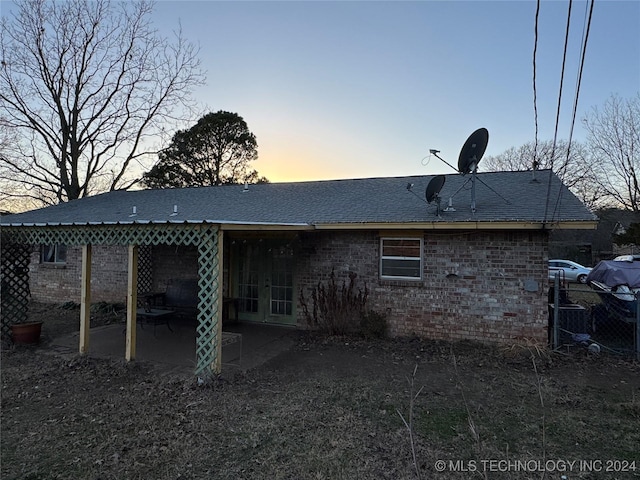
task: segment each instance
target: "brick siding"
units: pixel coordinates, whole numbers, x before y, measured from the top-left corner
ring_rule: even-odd
[[[418,336],[431,339],[480,340],[506,344],[527,339],[540,342],[546,341],[548,320],[546,300],[547,274],[547,234],[543,232],[474,231],[474,232],[424,233],[424,267],[422,281],[408,281],[380,280],[379,275],[379,261],[380,237],[385,235],[378,232],[360,233],[320,233],[307,236],[305,249],[311,253],[298,263],[298,288],[304,288],[306,296],[319,281],[326,281],[333,267],[338,281],[347,280],[349,272],[357,273],[360,287],[365,281],[370,291],[369,307],[387,315],[391,336]],[[524,289],[527,279],[537,283],[537,290],[533,292]]]
[[[35,249],[31,256],[30,271],[30,287],[32,299],[40,302],[61,303],[68,301],[80,302],[82,263],[81,247],[67,247],[66,264],[46,264],[40,263],[39,247]],[[124,303],[126,299],[127,279],[127,247],[121,246],[93,246],[92,252],[91,293],[93,303],[102,301]]]
[[[153,247],[152,252],[153,276],[153,290],[159,292],[164,292],[169,281],[173,279],[189,279],[198,278],[198,252],[195,246],[160,245]]]
[[[379,275],[380,238],[387,235],[379,231],[349,232],[302,233],[296,249],[295,279],[296,297],[302,288],[308,297],[311,289],[320,282],[326,282],[333,269],[339,281],[347,280],[349,271],[356,273],[359,287],[365,282],[369,289],[369,307],[387,316],[391,336],[418,336],[431,339],[478,340],[507,344],[525,340],[545,342],[547,337],[547,268],[548,234],[542,231],[513,231],[427,232],[423,234],[423,278],[419,281],[380,280]],[[34,299],[59,303],[66,300],[80,301],[81,248],[70,247],[67,252],[67,263],[62,269],[39,264],[38,253],[33,253],[31,269],[31,292]],[[94,246],[93,251],[92,276],[92,301],[123,301],[126,295],[127,275],[127,248]],[[171,278],[197,278],[197,248],[165,245],[152,247],[153,290],[163,291]],[[302,310],[298,308],[298,325],[305,328]],[[389,236],[400,236],[395,232],[389,232]]]

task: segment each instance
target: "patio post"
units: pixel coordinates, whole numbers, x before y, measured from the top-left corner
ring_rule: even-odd
[[[222,284],[223,280],[223,276],[221,272],[221,268],[223,265],[223,240],[224,236],[221,227],[218,231],[217,254],[218,275],[217,296],[217,310],[215,315],[217,323],[217,332],[216,337],[217,343],[215,363],[212,367],[214,372],[220,373],[222,369],[222,332],[223,320],[222,316],[223,310],[224,293]]]
[[[91,296],[90,282],[91,278],[92,244],[84,244],[82,247],[81,300],[80,313],[80,325],[79,354],[85,354],[88,352],[89,340],[90,318]]]
[[[127,361],[134,360],[136,355],[136,321],[137,299],[137,274],[138,246],[130,244],[128,248],[128,265],[127,308],[126,343],[125,357]]]
[[[636,295],[636,342],[635,340],[636,348],[636,360],[640,361],[640,292],[636,292],[635,297]]]
[[[198,247],[198,260],[199,264],[198,275],[198,308],[196,334],[196,375],[203,376],[221,373],[221,364],[222,333],[221,306],[220,297],[222,278],[220,271],[221,259],[222,254],[220,229],[212,226],[206,226],[201,235]]]

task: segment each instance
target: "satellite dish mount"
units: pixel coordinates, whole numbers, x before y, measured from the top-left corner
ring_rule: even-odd
[[[439,194],[445,182],[446,178],[444,175],[438,175],[430,180],[425,192],[425,199],[429,204],[435,201],[437,206],[436,211],[436,215],[440,218],[440,204],[441,198]]]
[[[457,211],[453,206],[452,198],[459,192],[470,182],[472,183],[471,190],[471,210],[475,215],[476,209],[476,180],[480,182],[497,195],[508,204],[512,203],[505,198],[479,178],[477,178],[477,171],[478,165],[485,152],[488,142],[489,136],[487,128],[480,128],[471,134],[463,146],[459,156],[457,169],[438,156],[439,150],[430,150],[430,153],[464,176],[471,172],[471,178],[469,178],[450,196],[448,205],[443,211],[448,212]]]
[[[470,173],[472,174],[471,181],[472,185],[471,194],[471,209],[474,214],[476,210],[476,182],[477,168],[480,161],[485,152],[488,143],[489,135],[487,128],[480,128],[471,134],[466,141],[461,150],[458,161],[458,171],[463,175]]]

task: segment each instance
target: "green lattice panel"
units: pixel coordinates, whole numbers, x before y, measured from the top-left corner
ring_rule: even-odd
[[[173,225],[161,224],[137,225],[91,226],[71,226],[49,227],[44,226],[22,227],[3,227],[3,231],[10,235],[12,241],[29,244],[47,244],[60,243],[68,245],[82,245],[86,244],[101,245],[127,245],[131,244],[142,245],[174,244],[181,245],[199,245],[201,232],[206,231],[211,226],[193,225]]]
[[[152,245],[145,245],[140,247],[139,246],[138,257],[138,272],[137,289],[138,293],[145,292],[151,292],[153,284],[153,275],[152,252]]]
[[[28,305],[30,293],[29,288],[29,276],[30,248],[26,245],[10,243],[4,235],[0,241],[0,297],[1,331],[2,336],[8,335],[12,324],[25,322],[28,317]]]
[[[214,225],[166,224],[136,224],[129,225],[49,226],[3,227],[3,233],[7,234],[12,242],[32,245],[61,243],[68,245],[129,245],[150,246],[163,244],[186,245],[194,245],[198,247],[199,255],[199,297],[196,353],[197,359],[196,375],[215,369],[218,350],[222,346],[218,334],[218,312],[219,308],[218,295],[221,279],[218,258],[218,227]]]
[[[221,343],[218,337],[218,292],[220,287],[219,280],[221,279],[218,258],[218,232],[206,232],[199,246],[199,290],[198,321],[196,347],[196,375],[206,372],[215,373],[218,348],[221,348]]]

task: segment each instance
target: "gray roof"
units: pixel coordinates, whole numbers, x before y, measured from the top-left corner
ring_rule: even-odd
[[[246,189],[241,185],[210,187],[129,191],[115,191],[23,213],[0,217],[0,226],[115,224],[148,223],[192,223],[293,225],[308,226],[346,224],[406,224],[477,222],[523,222],[528,223],[593,222],[597,219],[560,181],[550,170],[536,172],[535,179],[532,172],[494,172],[476,174],[476,212],[471,212],[472,175],[449,174],[441,191],[441,214],[436,216],[436,203],[426,204],[425,189],[433,176],[413,176],[285,183],[252,184]],[[456,211],[443,211],[451,198]]]

